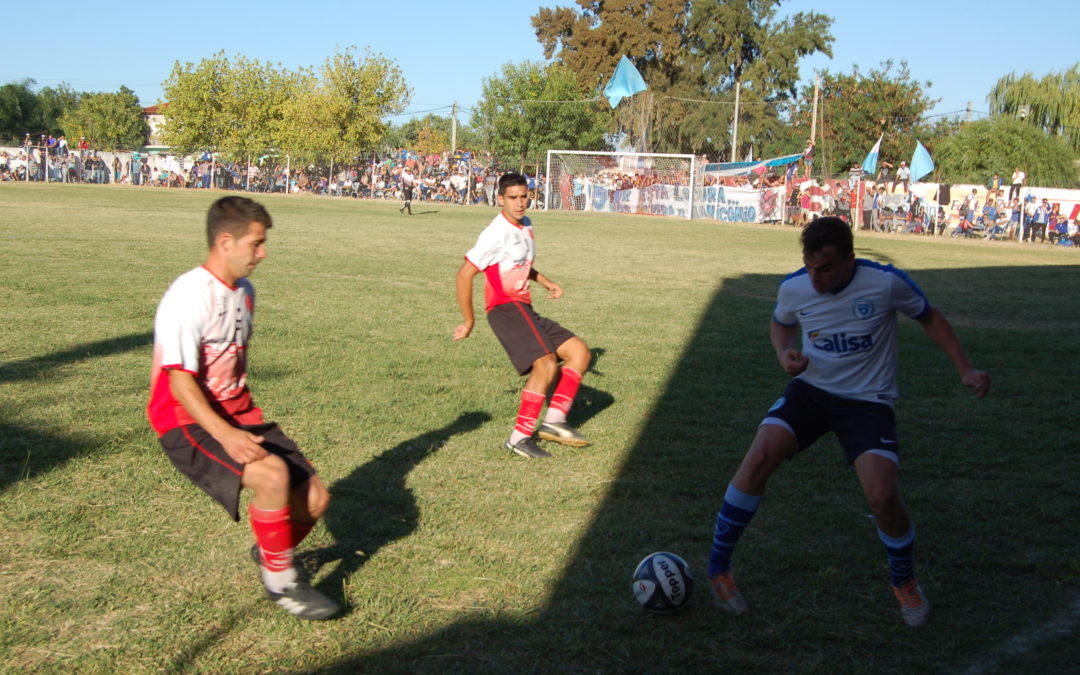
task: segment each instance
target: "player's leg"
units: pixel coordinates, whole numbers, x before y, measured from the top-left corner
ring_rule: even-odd
[[[550,457],[550,453],[537,446],[533,437],[546,398],[546,394],[558,371],[558,364],[554,353],[548,353],[535,359],[532,364],[523,390],[513,430],[507,444],[507,448],[520,455],[532,458],[543,458]]]
[[[312,477],[290,492],[291,530],[291,539],[294,549],[303,541],[314,526],[326,513],[330,500],[330,495],[318,475]]]
[[[563,365],[559,370],[557,383],[552,393],[548,408],[539,429],[539,434],[541,438],[576,447],[583,447],[589,445],[590,441],[567,423],[567,416],[577,396],[583,375],[591,364],[592,354],[586,344],[581,338],[574,336],[560,343],[555,353]]]

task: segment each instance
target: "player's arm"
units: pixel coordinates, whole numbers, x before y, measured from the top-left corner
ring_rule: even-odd
[[[268,454],[261,444],[263,438],[231,425],[214,410],[207,400],[194,375],[185,371],[174,368],[168,370],[170,389],[174,398],[180,403],[195,422],[219,442],[230,457],[240,464],[246,464],[263,458]]]
[[[924,314],[917,319],[924,331],[937,346],[950,358],[957,370],[963,384],[973,389],[977,398],[981,398],[985,396],[990,386],[991,378],[989,374],[975,368],[968,358],[959,340],[950,324],[943,314],[934,307],[930,307]]]
[[[543,287],[549,292],[548,299],[559,299],[563,294],[563,289],[559,285],[537,271],[536,268],[531,268],[529,279],[535,281]]]
[[[806,370],[809,360],[797,347],[798,333],[798,323],[790,326],[779,323],[774,319],[770,324],[770,338],[780,365],[789,375],[795,376]]]
[[[472,263],[466,260],[459,269],[456,276],[456,294],[459,307],[464,321],[454,329],[453,340],[457,341],[468,337],[475,324],[475,320],[473,304],[473,279],[479,272]]]

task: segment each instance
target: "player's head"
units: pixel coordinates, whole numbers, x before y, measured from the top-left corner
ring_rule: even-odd
[[[500,177],[498,183],[498,194],[503,195],[507,188],[514,186],[521,186],[528,187],[528,180],[522,175],[515,172],[508,172]]]
[[[240,239],[247,233],[251,223],[256,222],[262,224],[266,230],[272,227],[272,220],[269,214],[262,205],[249,198],[237,196],[228,196],[218,200],[211,205],[207,217],[207,231],[208,247],[213,248],[218,237],[223,234],[229,234],[236,239]]]
[[[813,287],[820,293],[835,292],[849,282],[854,266],[853,238],[850,226],[839,218],[830,216],[817,218],[810,223],[802,233],[803,259]]]

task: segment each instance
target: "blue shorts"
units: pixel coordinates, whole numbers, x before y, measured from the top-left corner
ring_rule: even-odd
[[[772,406],[761,423],[780,426],[789,430],[797,439],[797,451],[801,452],[830,430],[835,432],[849,464],[862,454],[869,453],[880,455],[898,464],[900,455],[893,409],[885,404],[840,397],[806,383],[799,379],[792,379],[780,399]]]

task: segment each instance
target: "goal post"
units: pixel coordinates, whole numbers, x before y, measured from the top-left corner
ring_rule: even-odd
[[[563,210],[676,216],[690,219],[693,214],[694,197],[699,161],[695,155],[682,154],[548,150],[545,177],[545,208],[549,210]]]

